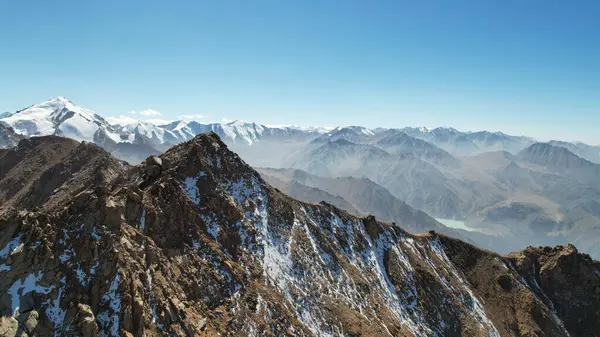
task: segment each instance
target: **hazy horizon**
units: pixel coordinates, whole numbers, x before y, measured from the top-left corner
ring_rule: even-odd
[[[554,137],[536,137],[526,134],[515,134],[507,132],[503,130],[489,129],[475,129],[471,130],[461,129],[451,125],[389,125],[385,126],[381,125],[374,126],[370,126],[354,124],[341,124],[333,126],[317,125],[300,125],[291,123],[287,124],[274,124],[266,122],[254,120],[240,119],[233,120],[226,117],[220,119],[210,120],[201,115],[178,115],[170,119],[165,119],[163,114],[158,111],[152,109],[148,109],[139,111],[132,111],[118,116],[106,115],[101,112],[90,109],[84,105],[79,104],[66,96],[61,95],[49,98],[63,97],[80,107],[85,108],[99,115],[104,118],[110,123],[114,125],[119,125],[134,124],[138,122],[148,122],[158,126],[165,125],[177,121],[197,122],[202,124],[221,123],[232,123],[238,121],[256,124],[274,128],[283,127],[293,127],[305,129],[317,128],[329,131],[338,128],[350,127],[355,126],[365,127],[373,130],[378,128],[385,129],[420,128],[424,128],[431,130],[438,128],[450,128],[455,129],[460,132],[468,133],[472,132],[487,131],[493,133],[500,132],[512,136],[521,136],[528,137],[540,142],[557,141],[564,141],[576,143],[581,142],[589,145],[600,146],[600,140],[598,143],[586,142],[579,139],[563,139]],[[32,105],[30,104],[14,111],[5,111],[12,113]],[[43,103],[43,101],[35,103],[36,104]]]

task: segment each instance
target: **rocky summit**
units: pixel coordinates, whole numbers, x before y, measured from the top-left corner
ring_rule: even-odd
[[[503,257],[433,231],[415,236],[392,224],[381,222],[371,216],[358,218],[325,203],[316,204],[297,201],[267,184],[260,175],[226,147],[216,134],[202,134],[136,166],[128,166],[93,144],[72,141],[53,136],[22,140],[16,148],[0,152],[0,336],[461,336],[600,336],[600,263],[570,246],[529,248]]]

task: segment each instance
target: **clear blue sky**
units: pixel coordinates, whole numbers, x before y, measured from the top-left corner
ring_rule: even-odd
[[[453,126],[460,130],[484,129],[529,135],[543,139],[554,138],[600,143],[600,1],[507,0],[339,1],[314,0],[232,1],[33,1],[4,1],[0,13],[0,111],[12,111],[60,94],[107,117],[147,109],[159,110],[167,120],[183,114],[203,114],[204,120],[241,119],[271,124],[321,125],[358,124],[368,126]]]

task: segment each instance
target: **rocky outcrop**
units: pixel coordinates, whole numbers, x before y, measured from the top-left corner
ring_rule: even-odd
[[[149,156],[145,162],[144,171],[144,173],[147,179],[153,179],[159,176],[163,169],[162,162],[161,158],[154,156]]]
[[[96,319],[92,310],[89,305],[79,303],[77,308],[77,312],[73,322],[83,337],[92,337],[98,335],[98,327]]]
[[[81,183],[69,179],[60,184],[62,189],[75,192],[47,199],[37,210],[24,211],[20,199],[11,199],[13,207],[0,210],[0,290],[0,332],[44,336],[216,336],[594,336],[598,332],[594,325],[573,326],[569,309],[592,322],[595,296],[589,292],[598,287],[599,279],[585,278],[585,285],[573,285],[575,278],[599,272],[597,263],[576,252],[560,253],[521,252],[540,265],[539,279],[531,279],[526,263],[513,256],[503,257],[437,233],[413,235],[392,224],[378,221],[375,217],[358,218],[327,204],[302,203],[283,194],[266,183],[214,134],[207,134],[175,147],[160,156],[160,171],[156,159],[135,167],[107,165],[107,161],[91,161],[80,172],[95,173],[103,179],[90,178]],[[12,154],[30,161],[33,154],[23,150]],[[96,148],[82,147],[78,153],[85,158]],[[567,298],[576,304],[567,307]],[[533,281],[541,282],[540,291]]]
[[[591,259],[588,254],[580,254],[573,245],[537,248],[531,247],[521,252],[511,254],[510,257],[516,268],[534,287],[534,291],[550,306],[554,308],[557,314],[563,321],[566,327],[573,335],[580,336],[586,335],[591,331],[600,331],[600,285],[598,281],[600,277],[600,263]]]

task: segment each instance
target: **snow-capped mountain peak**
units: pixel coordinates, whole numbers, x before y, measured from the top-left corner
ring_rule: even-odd
[[[334,129],[330,131],[330,134],[336,134],[343,133],[352,132],[356,134],[360,134],[368,136],[372,136],[376,133],[372,130],[368,128],[361,126],[339,126]]]
[[[80,141],[84,140],[89,141],[93,141],[95,135],[99,129],[105,129],[108,136],[116,142],[119,142],[119,136],[113,133],[109,124],[102,118],[91,111],[74,104],[63,96],[59,96],[29,107],[2,119],[3,123],[13,128],[16,133],[26,136],[60,135]]]
[[[174,122],[175,124],[175,128],[174,126],[173,130],[180,130],[187,126],[190,122],[190,121],[181,120],[179,121]]]

